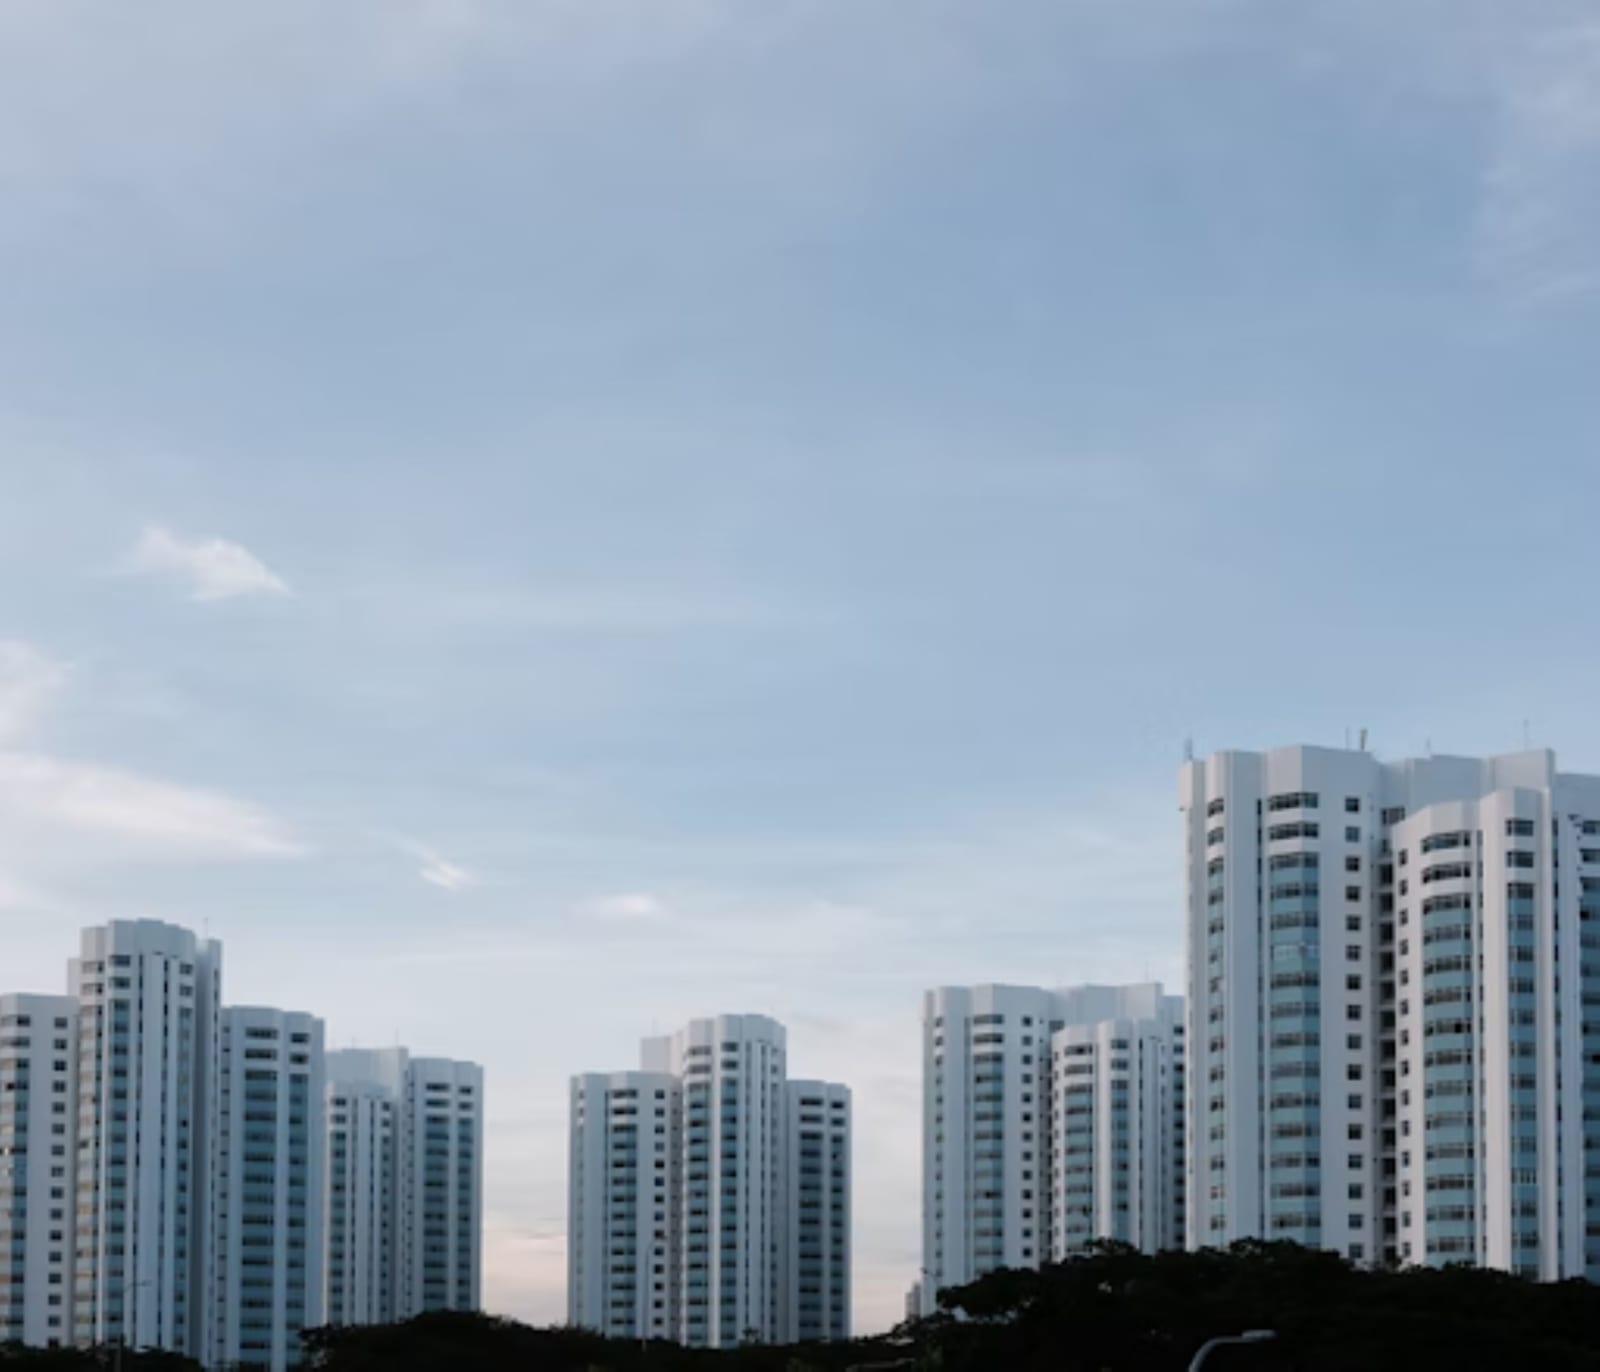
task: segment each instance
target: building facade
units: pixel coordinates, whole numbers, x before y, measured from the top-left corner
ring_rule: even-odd
[[[205,1306],[208,1362],[210,1366],[264,1369],[279,1372],[301,1361],[300,1332],[324,1323],[324,1026],[314,1015],[254,1007],[228,1007],[222,1011],[220,1091],[211,1232],[212,1286]]]
[[[480,1309],[483,1151],[483,1069],[477,1064],[440,1058],[413,1057],[410,1061],[398,1122],[397,1157],[397,1253],[396,1318],[403,1319],[435,1310],[475,1310]]]
[[[851,1097],[848,1088],[834,1083],[802,1080],[787,1082],[783,1217],[787,1237],[780,1295],[781,1341],[788,1343],[848,1339],[850,1326],[852,1193],[851,1158]]]
[[[60,995],[0,994],[0,1346],[11,1341],[37,1347],[70,1345],[73,1326],[73,1171],[75,1167],[78,1008],[75,1000]]]
[[[327,1129],[325,1242],[326,1318],[334,1325],[365,1325],[391,1322],[395,1308],[395,1187],[399,1105],[404,1096],[407,1052],[400,1050],[341,1050],[327,1054]]]
[[[80,1345],[116,1343],[202,1356],[202,1313],[208,1287],[208,1190],[214,1140],[221,957],[219,946],[178,927],[154,921],[117,922],[84,931],[80,956],[70,964],[69,981],[79,1012],[78,1106],[73,1340]]]
[[[848,1329],[849,1109],[847,1088],[811,1082],[800,1096],[789,1090],[784,1026],[763,1015],[736,1015],[694,1020],[676,1034],[644,1040],[641,1073],[583,1076],[573,1079],[569,1230],[569,1321],[628,1337],[665,1337],[696,1347],[732,1347],[748,1341],[777,1342],[803,1326],[826,1338]],[[636,1094],[649,1090],[648,1110]]]
[[[1078,1250],[1093,1238],[1118,1237],[1152,1251],[1183,1244],[1181,1116],[1184,1070],[1181,999],[1165,996],[1157,983],[1123,987],[1085,986],[1063,990],[997,985],[940,988],[925,994],[923,1020],[924,1091],[923,1262],[919,1294],[925,1314],[934,1308],[939,1291],[1003,1267],[1032,1267]]]
[[[403,1320],[429,1310],[474,1310],[480,1307],[483,1150],[483,1071],[480,1065],[447,1059],[414,1057],[403,1048],[380,1050],[341,1050],[327,1054],[326,1205],[326,1306],[331,1322],[354,1324]]]
[[[679,1327],[679,1154],[681,1146],[682,1090],[680,1079],[665,1072],[621,1072],[577,1076],[571,1083],[571,1163],[569,1171],[569,1323],[613,1336],[673,1339]]]
[[[1435,1265],[1462,1260],[1544,1279],[1600,1275],[1600,778],[1562,774],[1548,750],[1485,758],[1432,757],[1385,764],[1365,751],[1293,747],[1261,753],[1227,752],[1184,765],[1179,788],[1186,824],[1190,1092],[1188,1120],[1190,1244],[1264,1236],[1333,1249],[1356,1261]]]

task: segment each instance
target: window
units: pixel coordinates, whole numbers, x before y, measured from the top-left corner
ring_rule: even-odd
[[[1345,858],[1345,872],[1359,873],[1361,869],[1361,860],[1359,856],[1355,855],[1350,855]]]
[[[1534,821],[1529,819],[1514,818],[1506,820],[1506,836],[1527,837],[1533,837],[1535,830]]]
[[[1346,842],[1360,842],[1361,834],[1361,829],[1357,826],[1346,826],[1344,833]]]
[[[1269,797],[1267,804],[1268,812],[1274,812],[1298,809],[1318,809],[1319,798],[1317,793],[1294,792],[1292,793],[1282,793]]]

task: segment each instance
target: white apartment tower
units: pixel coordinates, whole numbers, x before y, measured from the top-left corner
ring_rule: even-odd
[[[120,1342],[131,1347],[155,1347],[199,1357],[207,1275],[207,1189],[214,1138],[213,1095],[218,1069],[220,948],[186,930],[156,921],[115,922],[83,932],[80,957],[70,964],[70,985],[79,1013],[76,1265],[74,1275],[74,1341],[81,1345]]]
[[[679,1291],[683,1342],[695,1347],[733,1347],[749,1339],[770,1343],[780,1339],[778,1310],[782,1246],[782,1168],[786,1035],[783,1026],[764,1015],[733,1015],[694,1020],[674,1035],[645,1040],[641,1053],[644,1068],[669,1072],[683,1081],[683,1124],[680,1155]]]
[[[1543,1279],[1600,1278],[1600,778],[1562,774],[1548,750],[1485,758],[1432,757],[1385,764],[1366,752],[1289,746],[1264,753],[1225,752],[1182,767],[1179,801],[1185,814],[1191,1095],[1188,1114],[1190,1244],[1216,1244],[1243,1237],[1289,1238],[1367,1262],[1476,1263]]]
[[[1092,1240],[1110,1238],[1152,1253],[1182,1246],[1184,1202],[1183,999],[1163,995],[1158,984],[1118,988],[1079,988],[1077,1012],[1051,1039],[1051,1259],[1058,1261],[1084,1249]]]
[[[782,1276],[780,1341],[787,1343],[848,1339],[850,1327],[851,1261],[851,1096],[847,1086],[820,1081],[802,1080],[787,1083],[784,1185],[785,1264]]]
[[[300,1332],[323,1324],[324,1032],[322,1021],[310,1015],[256,1007],[229,1007],[222,1010],[220,1094],[212,1211],[213,1283],[206,1306],[208,1362],[210,1366],[259,1368],[279,1372],[300,1362]]]
[[[78,1025],[77,1002],[61,995],[0,995],[0,1346],[13,1341],[39,1348],[70,1344],[72,1333],[73,1223]]]
[[[925,1313],[933,1310],[940,1289],[964,1284],[1001,1267],[1032,1267],[1078,1250],[1094,1238],[1118,1238],[1152,1251],[1183,1244],[1181,1105],[1184,1087],[1182,1002],[1153,983],[1123,987],[1085,986],[1063,990],[997,985],[940,988],[925,994],[923,1019],[924,1085],[923,1270],[918,1293]]]
[[[483,1071],[478,1064],[412,1056],[403,1048],[382,1050],[341,1050],[327,1054],[325,1280],[327,1317],[331,1322],[353,1324],[403,1320],[429,1310],[480,1308],[483,1150]]]
[[[677,1077],[663,1072],[621,1072],[576,1076],[571,1083],[571,1163],[569,1173],[569,1323],[617,1337],[671,1339],[678,1328],[678,1158],[681,1141],[681,1083]]]
[[[792,1337],[834,1337],[848,1334],[849,1098],[844,1087],[786,1081],[786,1031],[775,1020],[755,1014],[693,1020],[677,1034],[644,1040],[641,1072],[579,1076],[573,1080],[569,1230],[569,1321],[625,1337],[663,1337],[697,1347],[734,1347],[746,1341],[777,1342]]]
[[[399,1048],[387,1050],[344,1050],[326,1054],[327,1106],[325,1308],[328,1323],[340,1325],[368,1325],[392,1322],[395,1308],[395,1197],[397,1112],[405,1091],[407,1052]]]
[[[446,1059],[412,1057],[398,1119],[396,1231],[397,1235],[396,1314],[399,1319],[434,1310],[479,1310],[481,1303],[481,1258],[483,1142],[483,1069],[476,1064]]]

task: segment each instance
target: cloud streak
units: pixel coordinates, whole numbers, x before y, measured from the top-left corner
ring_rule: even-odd
[[[218,538],[184,540],[159,525],[144,528],[131,554],[130,567],[133,572],[172,577],[186,585],[189,599],[199,602],[215,602],[257,595],[284,596],[291,594],[288,584],[241,544]]]
[[[68,671],[65,666],[29,644],[18,641],[0,641],[0,745],[27,732],[53,703],[67,684]]]
[[[293,857],[305,852],[269,815],[247,803],[217,792],[151,779],[129,772],[32,753],[0,752],[0,815],[15,827],[45,826],[133,841],[149,851],[188,857]]]

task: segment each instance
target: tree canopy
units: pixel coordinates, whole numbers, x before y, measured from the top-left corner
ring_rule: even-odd
[[[1546,1285],[1469,1267],[1373,1271],[1355,1268],[1335,1255],[1285,1243],[1242,1242],[1224,1250],[1145,1255],[1122,1245],[1101,1244],[1082,1257],[1038,1270],[1006,1270],[940,1294],[940,1311],[878,1338],[795,1347],[752,1346],[724,1351],[690,1350],[666,1343],[619,1340],[568,1328],[537,1328],[489,1316],[442,1312],[390,1326],[318,1329],[304,1336],[306,1365],[315,1372],[846,1372],[852,1369],[963,1372],[1184,1372],[1198,1347],[1212,1337],[1256,1328],[1276,1331],[1272,1342],[1217,1349],[1206,1372],[1451,1372],[1511,1368],[1541,1372],[1600,1372],[1600,1287],[1580,1281]],[[67,1372],[111,1366],[109,1352],[36,1351],[0,1348],[0,1372]],[[190,1372],[194,1365],[166,1355],[129,1353],[125,1372]]]

